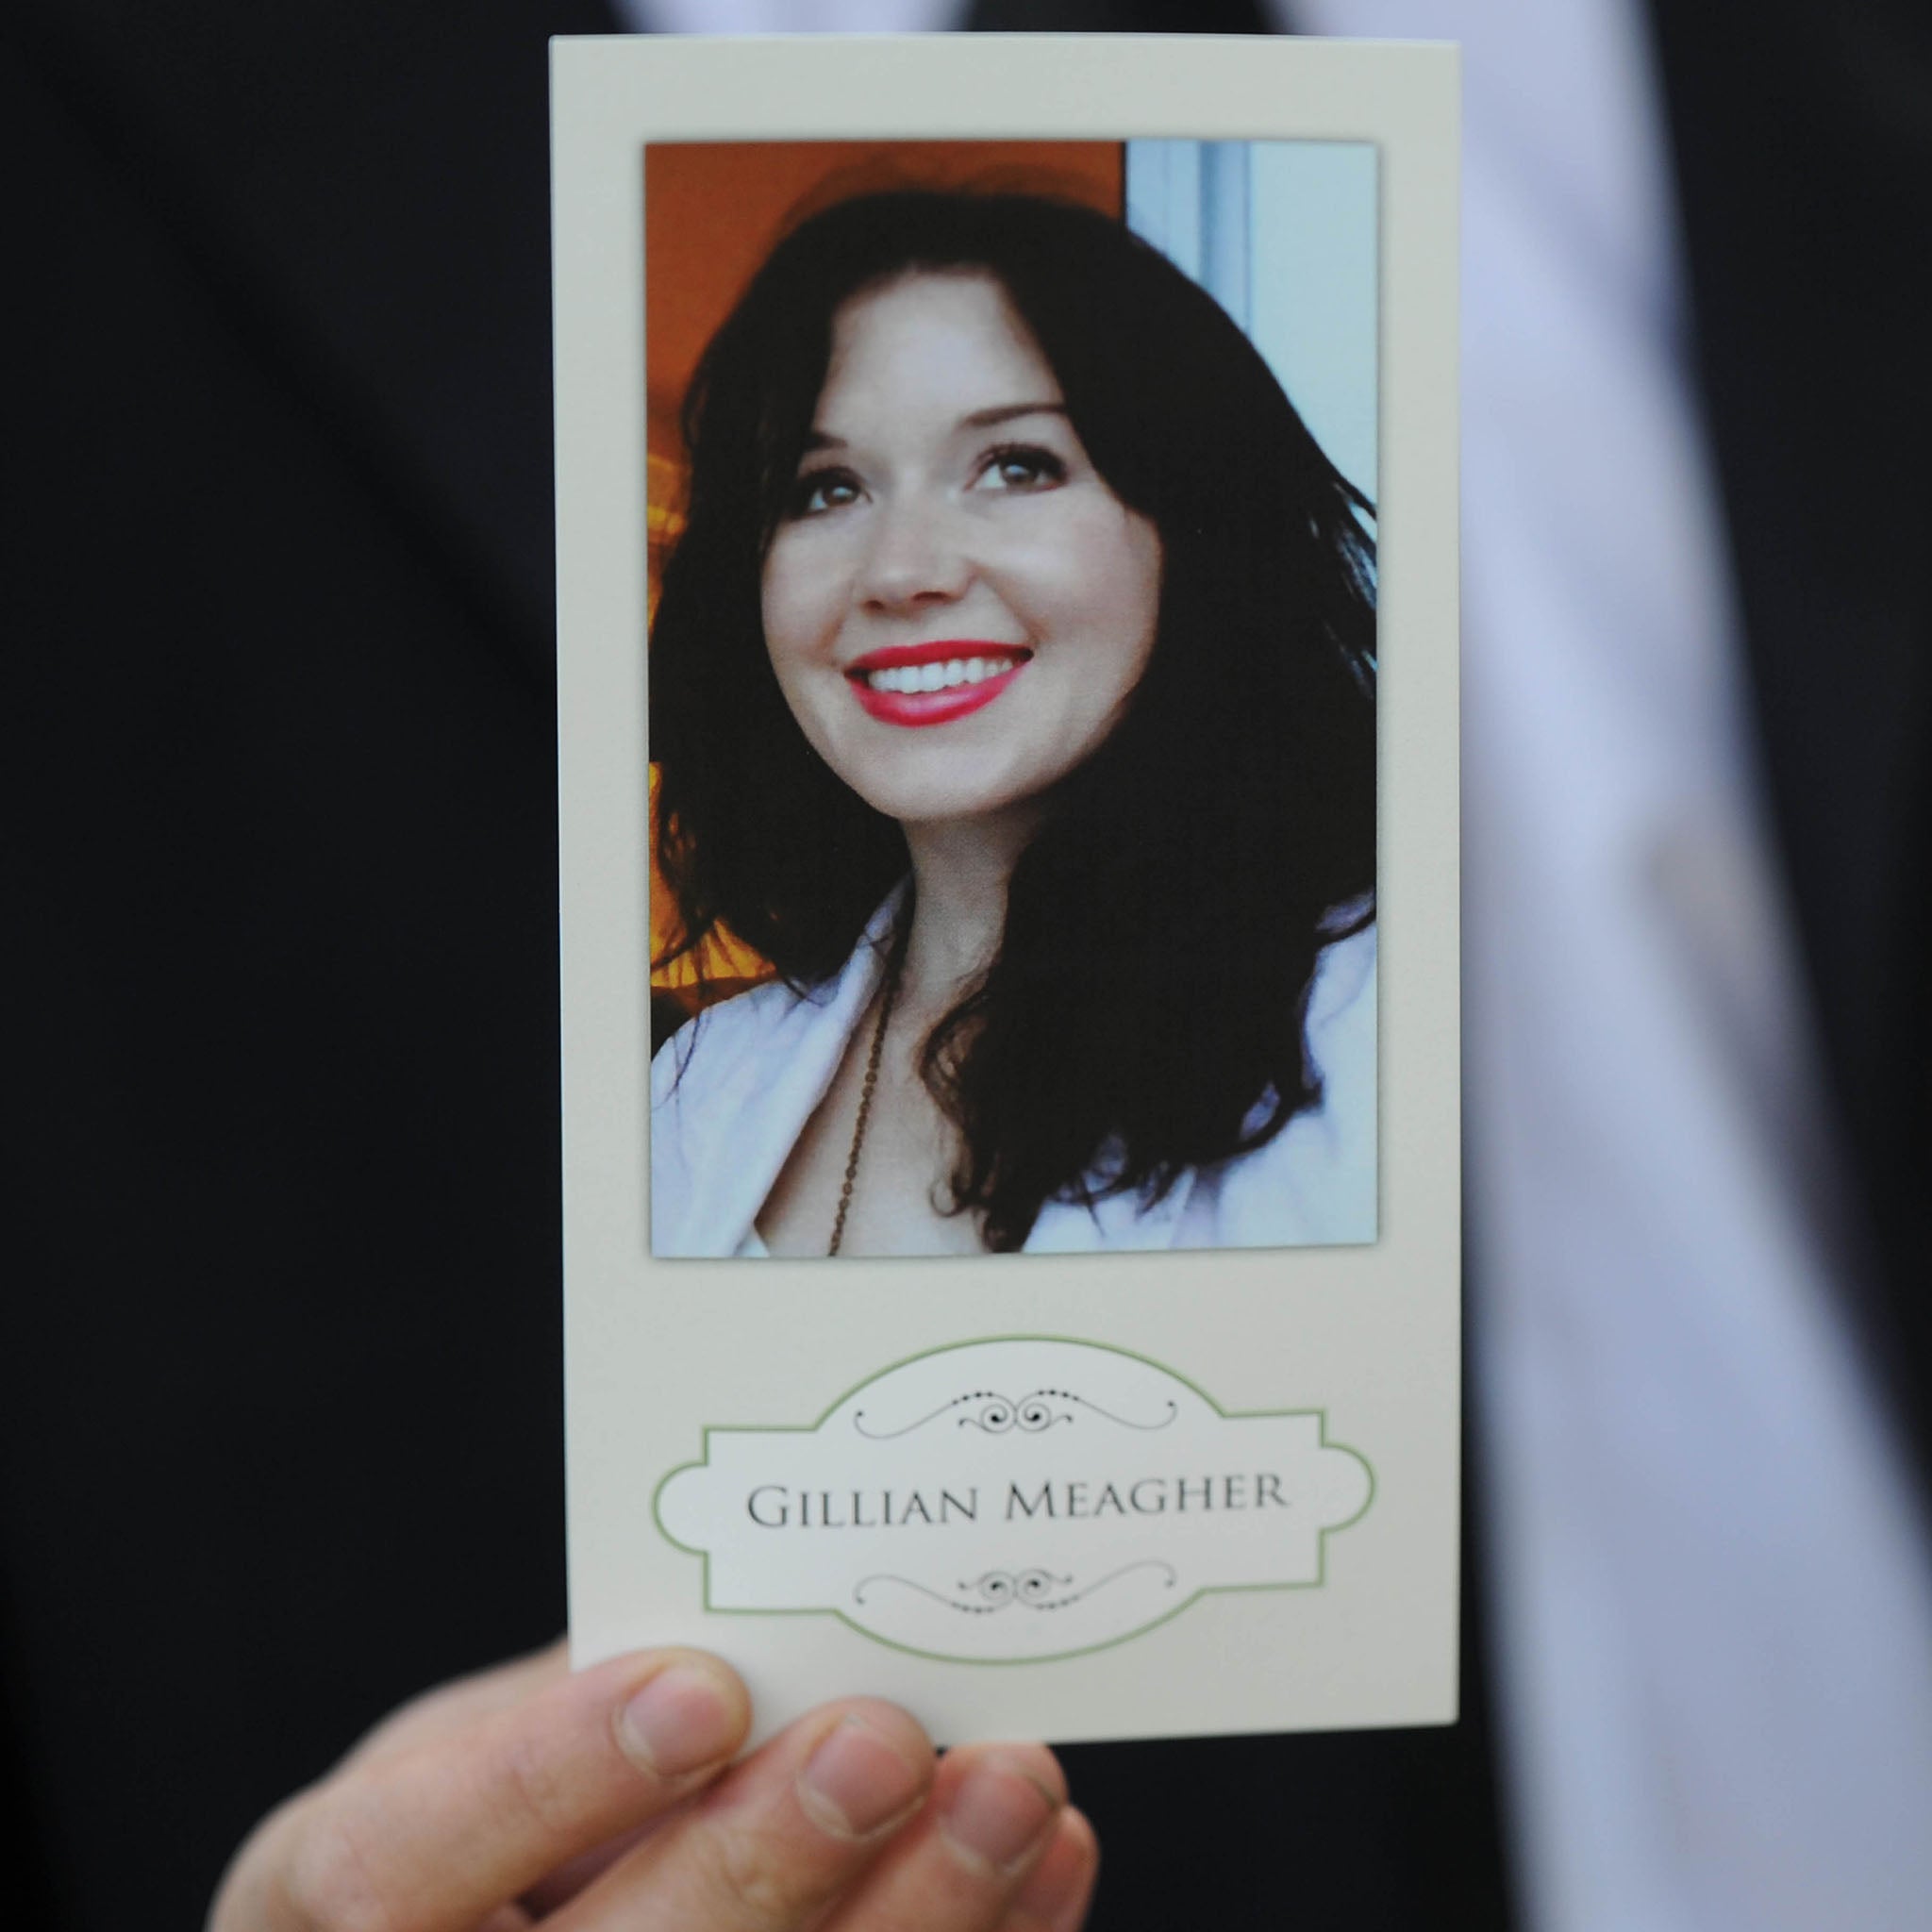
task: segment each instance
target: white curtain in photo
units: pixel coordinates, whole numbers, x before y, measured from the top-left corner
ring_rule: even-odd
[[[1373,500],[1377,489],[1376,367],[1378,317],[1375,148],[1366,142],[1201,141],[1148,138],[1125,142],[1126,222],[1212,294],[1256,343],[1332,462]]]

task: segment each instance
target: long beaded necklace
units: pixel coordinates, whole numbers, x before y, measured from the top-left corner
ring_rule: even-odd
[[[887,1033],[899,985],[904,945],[895,944],[889,961],[881,997],[879,1013],[871,1043],[856,1124],[846,1164],[841,1191],[826,1257],[836,1257],[840,1252],[873,1106]]]

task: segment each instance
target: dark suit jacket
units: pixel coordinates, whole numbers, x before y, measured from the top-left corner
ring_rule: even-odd
[[[16,0],[0,29],[10,185],[7,671],[24,841],[7,898],[25,959],[9,1146],[19,1257],[0,1312],[0,1820],[22,1922],[94,1930],[192,1923],[249,1823],[409,1690],[551,1636],[562,1625],[544,34],[608,26],[591,0],[310,8]],[[1746,601],[1771,776],[1825,1029],[1890,1289],[1869,1314],[1907,1392],[1924,1385],[1927,788],[1926,332],[1900,269],[1931,229],[1924,35],[1877,0],[1808,13],[1690,1],[1660,8],[1711,410]],[[1096,1926],[1472,1924],[1506,1920],[1477,1682],[1457,1731],[1079,1750],[1069,1765],[1109,1851]]]

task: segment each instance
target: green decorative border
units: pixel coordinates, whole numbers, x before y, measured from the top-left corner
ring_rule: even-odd
[[[1136,1640],[1172,1621],[1207,1594],[1315,1589],[1325,1584],[1327,1538],[1358,1523],[1374,1502],[1379,1484],[1374,1465],[1359,1449],[1326,1438],[1326,1408],[1228,1411],[1196,1383],[1158,1359],[1123,1347],[1071,1336],[1003,1335],[957,1341],[910,1355],[869,1374],[831,1402],[814,1423],[802,1425],[736,1424],[704,1425],[704,1456],[668,1470],[652,1491],[652,1523],[669,1544],[703,1561],[703,1607],[708,1614],[721,1616],[833,1616],[868,1641],[910,1656],[973,1667],[1013,1667],[1058,1661],[1108,1650]],[[966,1657],[902,1643],[865,1628],[837,1607],[752,1608],[715,1606],[710,1594],[710,1551],[683,1544],[664,1525],[658,1506],[663,1488],[679,1474],[709,1467],[709,1441],[714,1433],[816,1434],[841,1407],[866,1388],[911,1363],[991,1342],[1055,1343],[1103,1350],[1157,1369],[1197,1395],[1224,1421],[1315,1415],[1319,1423],[1318,1448],[1337,1448],[1357,1457],[1369,1474],[1369,1492],[1360,1508],[1344,1522],[1317,1529],[1317,1575],[1307,1581],[1205,1586],[1152,1621],[1123,1635],[1072,1650],[1008,1658]]]

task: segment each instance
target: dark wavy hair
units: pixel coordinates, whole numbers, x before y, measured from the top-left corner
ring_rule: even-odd
[[[656,854],[683,922],[664,958],[691,955],[722,926],[805,990],[836,975],[908,862],[901,830],[830,773],[793,721],[769,664],[760,619],[762,563],[795,478],[828,367],[836,312],[853,296],[912,272],[987,272],[1000,283],[1058,377],[1074,428],[1111,490],[1158,528],[1163,560],[1156,642],[1145,674],[1108,740],[1059,785],[1012,875],[999,956],[923,1045],[922,1074],[961,1139],[949,1208],[978,1213],[991,1249],[1020,1248],[1044,1203],[1131,1189],[1155,1201],[1187,1170],[1258,1147],[1320,1095],[1304,1038],[1308,993],[1323,946],[1372,918],[1375,851],[1374,558],[1367,500],[1327,461],[1255,347],[1212,298],[1117,221],[1077,205],[1023,195],[904,190],[846,200],[807,219],[779,242],[706,351],[683,406],[691,471],[686,527],[664,568],[650,652],[651,756],[660,768]]]

